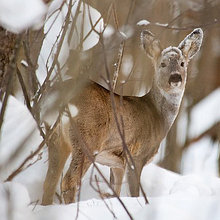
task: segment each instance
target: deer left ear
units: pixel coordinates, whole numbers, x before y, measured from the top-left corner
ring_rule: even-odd
[[[141,33],[141,42],[142,46],[144,49],[147,55],[153,60],[157,60],[158,57],[161,51],[160,41],[156,38],[154,34],[147,30],[143,30]]]
[[[201,28],[196,28],[198,29],[195,29],[187,36],[185,38],[179,45],[178,47],[182,52],[184,57],[189,60],[193,58],[193,57],[200,49],[202,43],[203,37],[203,32]]]

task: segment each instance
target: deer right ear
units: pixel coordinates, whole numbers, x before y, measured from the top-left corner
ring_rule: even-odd
[[[187,36],[185,38],[179,45],[178,47],[182,52],[185,57],[190,60],[191,59],[192,59],[195,54],[199,51],[202,43],[203,37],[203,32],[201,28],[196,28],[198,29],[195,29]]]
[[[160,53],[161,53],[161,49],[160,42],[150,31],[144,30],[141,33],[141,42],[142,46],[147,54],[151,59],[157,59]]]

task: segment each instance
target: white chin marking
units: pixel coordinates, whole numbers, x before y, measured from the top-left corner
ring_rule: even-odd
[[[171,87],[176,88],[180,87],[181,86],[181,82],[180,81],[178,82],[171,82]]]

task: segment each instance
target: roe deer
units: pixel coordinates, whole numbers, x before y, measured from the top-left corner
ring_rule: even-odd
[[[140,177],[143,166],[150,161],[157,152],[162,139],[166,136],[174,121],[178,113],[185,88],[187,75],[187,68],[189,61],[199,50],[202,42],[203,34],[202,29],[198,28],[192,31],[177,47],[169,47],[163,50],[161,48],[160,43],[151,32],[144,30],[141,34],[141,44],[146,53],[151,59],[155,70],[152,87],[149,93],[142,97],[123,97],[122,102],[119,95],[114,94],[115,106],[113,111],[109,91],[95,83],[91,83],[83,89],[80,95],[70,101],[69,105],[77,106],[78,112],[77,116],[71,118],[76,125],[81,136],[90,150],[95,156],[95,161],[99,163],[110,167],[114,181],[114,189],[119,195],[125,169],[125,167],[131,196],[138,196]],[[68,156],[72,153],[72,160],[69,168],[62,182],[61,189],[64,197],[65,203],[73,202],[81,179],[91,164],[90,160],[83,152],[80,138],[76,131],[71,125],[71,121],[67,122],[61,121],[51,138],[49,146],[49,166],[44,185],[43,205],[52,204],[57,184]],[[114,115],[114,110],[119,114],[123,116],[125,142],[133,158],[136,169],[127,165],[123,151],[122,140],[117,129]]]

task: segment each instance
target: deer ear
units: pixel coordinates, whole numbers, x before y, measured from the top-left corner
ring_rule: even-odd
[[[147,54],[151,59],[155,59],[158,58],[159,54],[161,53],[161,49],[160,42],[150,31],[144,30],[141,33],[141,42],[142,46]]]
[[[195,54],[199,51],[202,43],[203,37],[203,32],[201,28],[196,28],[198,29],[194,29],[190,34],[186,36],[184,40],[179,44],[178,48],[182,51],[184,57],[185,55],[186,59],[192,59]]]

